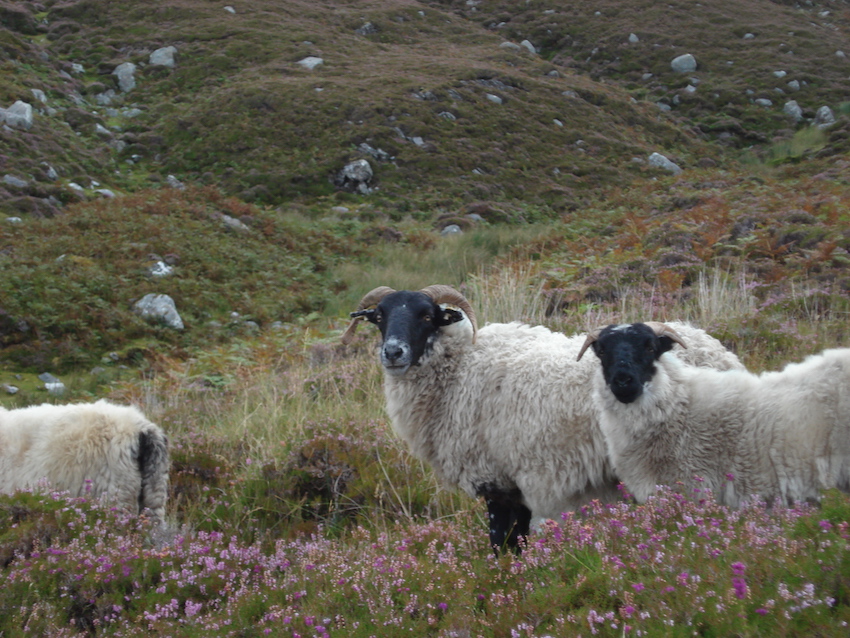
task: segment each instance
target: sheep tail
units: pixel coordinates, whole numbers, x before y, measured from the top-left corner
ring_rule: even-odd
[[[167,438],[160,428],[149,422],[139,431],[138,448],[138,466],[141,477],[141,487],[138,498],[139,512],[146,508],[150,509],[155,517],[164,522],[170,464]]]

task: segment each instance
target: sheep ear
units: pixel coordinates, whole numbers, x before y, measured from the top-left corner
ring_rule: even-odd
[[[672,349],[674,343],[677,343],[687,350],[687,346],[679,334],[666,324],[658,322],[647,322],[645,325],[652,329],[661,340],[663,347],[662,353]]]
[[[344,345],[348,345],[354,340],[354,333],[359,323],[364,320],[368,321],[372,323],[376,323],[375,319],[376,309],[369,309],[367,310],[361,310],[350,313],[351,322],[342,336],[341,340]]]
[[[464,314],[458,310],[450,308],[443,308],[438,318],[438,325],[444,326],[459,322],[464,319]]]

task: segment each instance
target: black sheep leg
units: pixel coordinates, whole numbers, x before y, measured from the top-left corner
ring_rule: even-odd
[[[509,548],[517,553],[521,553],[521,544],[527,536],[530,528],[531,512],[521,501],[521,493],[517,490],[506,492],[499,490],[483,489],[479,491],[484,496],[488,509],[489,535],[491,547],[497,555]]]

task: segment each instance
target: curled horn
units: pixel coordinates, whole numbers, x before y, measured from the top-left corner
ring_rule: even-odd
[[[396,291],[388,286],[380,286],[365,294],[359,303],[358,308],[356,312],[351,313],[352,319],[346,330],[342,335],[341,340],[344,345],[348,345],[353,340],[355,331],[359,323],[363,320],[362,316],[357,315],[357,313],[374,305],[381,301],[384,297]]]
[[[600,334],[602,329],[600,328],[588,333],[587,337],[579,352],[576,361],[580,360],[585,352],[598,338]]]
[[[477,331],[477,322],[475,314],[469,302],[462,293],[447,285],[430,285],[420,291],[431,298],[436,304],[450,304],[455,306],[464,312],[472,324],[473,328],[473,332],[472,341],[475,342]]]
[[[680,335],[673,330],[672,328],[665,324],[660,322],[646,322],[645,324],[653,330],[658,337],[666,336],[671,339],[674,343],[677,343],[687,350],[687,347]]]

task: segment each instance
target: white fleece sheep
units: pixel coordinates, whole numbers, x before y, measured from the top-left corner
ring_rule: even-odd
[[[64,405],[45,404],[10,410],[0,408],[0,492],[9,493],[19,490],[37,488],[46,479],[52,489],[69,492],[73,496],[103,497],[136,513],[147,507],[160,522],[164,520],[168,481],[169,463],[166,438],[161,429],[150,421],[137,409],[100,400],[96,402]]]
[[[654,365],[655,371],[638,396],[627,403],[617,399],[611,387],[611,375],[598,368],[594,383],[594,396],[600,411],[600,423],[616,473],[639,502],[645,501],[659,486],[683,483],[690,494],[697,488],[710,488],[718,502],[734,507],[756,495],[772,503],[792,504],[797,501],[818,500],[822,489],[834,487],[850,491],[850,349],[833,349],[777,371],[755,374],[740,370],[722,371],[688,366],[670,353],[660,355]],[[675,330],[688,346],[690,340],[676,326]]]
[[[381,349],[386,407],[394,429],[415,455],[427,461],[443,484],[486,499],[490,516],[492,545],[515,544],[517,537],[527,534],[529,517],[553,518],[595,499],[610,501],[619,498],[618,482],[607,459],[604,438],[599,430],[596,409],[589,392],[597,363],[575,360],[586,337],[567,337],[543,327],[512,323],[489,324],[476,332],[467,301],[461,298],[449,299],[455,305],[467,304],[462,310],[440,310],[441,295],[434,301],[421,293],[385,291],[373,311],[361,310],[376,301],[367,295],[354,315],[378,324],[384,338]],[[682,325],[681,330],[691,336],[696,345],[676,353],[692,363],[726,368],[742,367],[736,356],[698,328]]]

